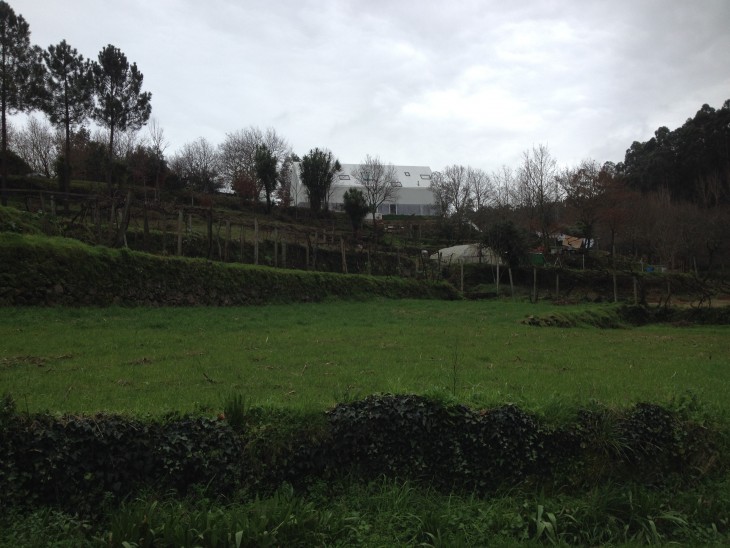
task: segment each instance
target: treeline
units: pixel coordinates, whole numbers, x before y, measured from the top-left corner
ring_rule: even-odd
[[[1,91],[7,99],[2,118],[15,112],[41,110],[47,119],[30,118],[23,129],[2,128],[2,202],[6,203],[6,174],[34,172],[58,179],[60,192],[68,192],[71,179],[105,180],[111,193],[119,185],[136,185],[153,191],[153,200],[161,200],[163,191],[189,192],[191,203],[196,193],[212,194],[224,189],[233,191],[242,201],[254,205],[265,201],[267,210],[276,205],[308,202],[313,211],[326,210],[340,164],[335,155],[325,148],[314,148],[300,158],[285,139],[272,128],[249,127],[227,133],[223,142],[215,144],[200,136],[169,156],[164,130],[151,116],[151,94],[142,90],[143,75],[116,46],[108,45],[100,51],[95,61],[87,60],[64,40],[43,50],[31,44],[28,24],[5,2],[0,0]],[[560,234],[583,238],[582,253],[590,255],[595,249],[686,270],[711,269],[730,257],[726,235],[730,228],[730,99],[718,111],[705,104],[692,119],[673,131],[661,126],[647,143],[633,142],[623,162],[615,163],[587,159],[574,166],[561,166],[544,144],[525,150],[518,166],[505,166],[491,173],[469,166],[451,165],[433,173],[430,187],[441,219],[441,239],[456,243],[479,239],[496,224],[511,223],[524,237],[526,247],[549,254],[561,249]],[[361,192],[344,205],[356,231],[366,213],[375,211],[384,201],[397,199],[398,182],[390,178],[387,164],[369,156],[361,165],[366,176],[354,177]],[[301,185],[290,185],[294,163],[299,161]],[[382,179],[371,176],[377,171],[385,174]]]
[[[707,207],[730,203],[730,98],[717,110],[705,103],[693,118],[689,118],[681,127],[671,130],[664,126],[657,129],[653,137],[645,142],[635,141],[626,152],[624,163],[618,166],[629,187],[644,192],[667,190],[673,199],[686,201]]]
[[[9,167],[7,115],[19,112],[42,111],[62,137],[63,145],[58,147],[55,163],[61,191],[68,191],[71,171],[70,159],[73,131],[90,119],[106,131],[106,156],[104,164],[105,178],[111,191],[115,137],[120,132],[138,130],[147,123],[151,113],[151,93],[142,91],[143,76],[134,62],[130,63],[122,51],[110,44],[102,48],[95,61],[87,59],[64,40],[45,49],[30,43],[30,27],[21,14],[17,15],[9,4],[0,0],[0,82],[2,133],[2,171],[0,179],[0,201],[7,206],[7,183]]]

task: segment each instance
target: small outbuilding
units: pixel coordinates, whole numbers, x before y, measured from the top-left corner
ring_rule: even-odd
[[[478,244],[462,244],[441,249],[430,256],[431,260],[439,261],[441,265],[457,264],[462,263],[476,263],[488,265],[505,264],[492,249]]]

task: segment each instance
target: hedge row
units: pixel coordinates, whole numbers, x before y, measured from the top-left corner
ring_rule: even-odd
[[[155,256],[126,250],[90,246],[68,239],[6,233],[0,233],[0,306],[27,305],[137,305],[168,306],[201,305],[211,306],[320,301],[329,298],[361,299],[374,297],[455,299],[459,296],[453,287],[445,283],[429,283],[413,279],[391,278],[274,269],[247,265],[222,264],[199,259]]]
[[[298,486],[314,479],[331,479],[347,474],[367,480],[384,476],[410,479],[446,490],[466,489],[485,494],[498,487],[526,481],[582,488],[604,481],[628,481],[654,485],[669,481],[691,482],[725,469],[719,434],[688,421],[659,406],[643,403],[619,412],[597,407],[579,411],[573,422],[561,427],[551,427],[512,404],[480,411],[412,395],[379,395],[339,405],[324,415],[301,417],[283,414],[254,417],[252,411],[235,429],[224,420],[175,416],[155,423],[110,415],[53,417],[47,414],[27,415],[16,412],[11,398],[5,397],[0,414],[0,507],[49,505],[84,513],[94,512],[104,500],[120,500],[144,488],[183,493],[195,485],[205,486],[209,495],[226,494],[241,488],[255,494],[276,488],[284,481]]]

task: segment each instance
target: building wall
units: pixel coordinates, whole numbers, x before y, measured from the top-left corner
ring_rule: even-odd
[[[423,215],[427,216],[436,215],[437,211],[433,194],[429,187],[431,180],[431,169],[426,166],[395,166],[397,182],[401,184],[398,190],[398,194],[395,200],[383,203],[378,209],[378,213],[384,214],[411,215]],[[358,166],[355,164],[344,164],[341,171],[335,175],[335,181],[331,190],[329,200],[329,209],[335,211],[343,210],[344,201],[343,197],[345,192],[351,188],[362,188],[350,173]],[[301,183],[299,175],[299,164],[297,163],[292,170],[292,202],[302,207],[309,207],[306,190]]]

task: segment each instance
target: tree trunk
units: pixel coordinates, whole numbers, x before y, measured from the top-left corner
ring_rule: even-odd
[[[8,191],[7,187],[8,175],[7,133],[7,121],[6,117],[7,103],[5,85],[3,85],[0,109],[2,110],[1,119],[2,158],[2,166],[0,176],[0,203],[4,206],[8,206]],[[5,63],[5,55],[3,52],[3,66]]]
[[[70,186],[70,152],[71,148],[70,143],[70,136],[69,107],[66,103],[65,132],[65,143],[64,164],[63,168],[64,172],[60,182],[61,192],[68,193]]]
[[[112,181],[113,162],[114,154],[113,148],[114,138],[114,124],[110,124],[110,133],[109,148],[107,160],[107,166],[106,175],[108,191],[110,196],[113,194]]]
[[[122,217],[117,233],[116,243],[117,247],[126,246],[126,231],[129,223],[130,215],[130,208],[132,196],[131,190],[127,195],[122,215]]]
[[[511,267],[508,268],[508,273],[509,277],[511,294],[512,299],[514,299],[514,288],[513,277]]]

